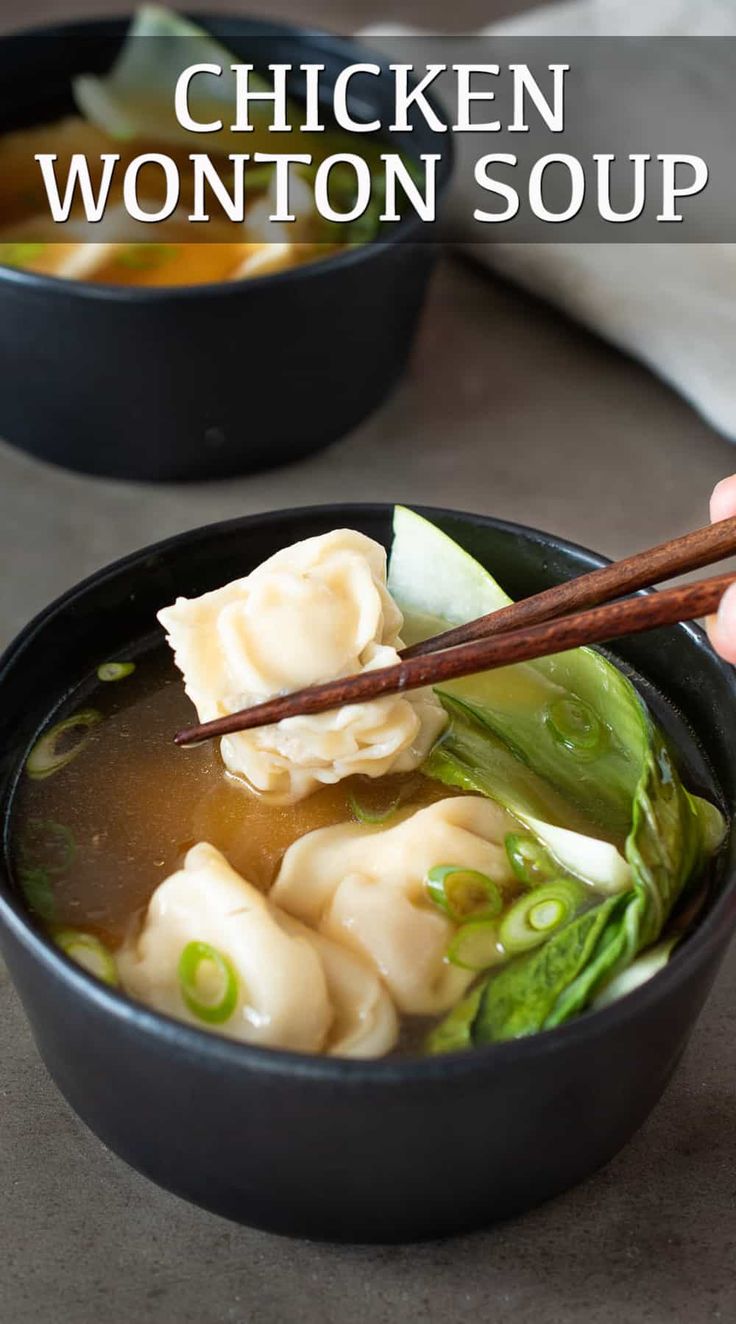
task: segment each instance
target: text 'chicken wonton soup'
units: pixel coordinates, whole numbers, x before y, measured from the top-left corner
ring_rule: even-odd
[[[684,789],[666,736],[626,676],[600,653],[585,649],[420,691],[398,694],[180,749],[171,735],[197,715],[204,722],[303,686],[390,665],[405,645],[500,607],[510,601],[489,573],[439,529],[411,511],[397,507],[390,567],[383,548],[362,533],[341,528],[283,549],[243,577],[194,599],[181,598],[158,613],[169,644],[130,659],[100,659],[99,669],[29,752],[15,801],[12,842],[15,873],[28,905],[67,957],[157,1012],[249,1044],[336,1056],[379,1057],[398,1051],[435,1053],[501,1041],[552,1028],[623,994],[659,969],[682,937],[704,894],[706,865],[724,837],[724,821],[718,808]]]

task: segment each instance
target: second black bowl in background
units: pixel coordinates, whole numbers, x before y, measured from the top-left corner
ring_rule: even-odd
[[[235,283],[168,289],[98,287],[0,267],[0,437],[45,460],[92,474],[151,481],[222,477],[298,459],[346,434],[383,401],[406,365],[436,252],[430,244],[410,242],[420,224],[407,217],[392,236],[289,271]],[[0,39],[0,78],[4,90],[0,128],[46,122],[70,110],[69,84],[74,74],[108,68],[128,28],[126,19],[78,23]],[[349,40],[251,19],[206,15],[196,20],[241,59],[289,63],[322,62],[328,88],[344,66],[366,59],[366,48]],[[408,142],[413,153],[440,152],[439,191],[444,191],[451,169],[450,135],[437,135],[419,121]],[[361,93],[376,118],[388,112],[389,84],[376,77]]]

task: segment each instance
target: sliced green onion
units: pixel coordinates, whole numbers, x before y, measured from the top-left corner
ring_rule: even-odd
[[[359,804],[355,796],[351,794],[349,798],[349,802],[352,813],[357,821],[368,824],[379,824],[385,822],[395,814],[399,806],[399,799],[394,800],[387,808],[380,810],[373,810]]]
[[[545,722],[557,742],[572,753],[589,757],[600,752],[604,744],[605,728],[591,707],[578,698],[572,697],[562,697],[553,701],[547,708]]]
[[[0,244],[0,264],[13,267],[22,267],[35,260],[48,245],[42,243],[20,242]]]
[[[19,870],[19,878],[21,890],[28,907],[43,920],[50,922],[55,917],[55,900],[50,878],[47,870],[41,867],[24,867]]]
[[[108,662],[100,665],[97,669],[97,676],[100,681],[105,682],[113,682],[121,680],[132,674],[135,670],[135,663],[131,662]]]
[[[512,833],[505,837],[505,848],[513,872],[517,879],[528,887],[554,878],[559,871],[546,849],[533,837]]]
[[[99,939],[89,933],[73,930],[61,930],[54,935],[54,940],[58,946],[67,956],[99,979],[113,987],[118,984],[118,975],[115,961],[111,953]]]
[[[232,1016],[238,1000],[238,983],[236,973],[228,957],[206,942],[194,941],[186,945],[181,954],[178,967],[178,975],[182,996],[187,1007],[193,1014],[206,1023],[221,1024]],[[220,986],[212,997],[207,995],[201,985],[200,971],[203,964],[214,968]]]
[[[45,778],[57,772],[79,754],[86,743],[92,728],[102,721],[102,714],[95,709],[87,709],[57,723],[39,739],[29,755],[26,765],[27,775],[36,780]],[[69,743],[68,738],[73,736],[77,737]]]
[[[151,243],[136,243],[128,247],[117,255],[114,260],[117,265],[134,270],[150,270],[162,265],[172,259],[176,254],[177,250],[175,246]]]
[[[74,835],[68,827],[53,820],[31,818],[20,840],[18,854],[22,870],[40,870],[50,875],[61,875],[67,870],[74,860],[77,848]]]
[[[20,839],[17,853],[18,865],[18,876],[22,893],[30,909],[42,919],[52,922],[55,912],[55,901],[51,878],[64,874],[73,862],[77,848],[74,836],[69,828],[55,821],[32,818],[28,822]]]
[[[447,958],[454,965],[473,971],[482,971],[504,960],[504,953],[499,943],[499,934],[497,924],[492,920],[466,922],[458,929],[447,950]]]
[[[499,938],[505,950],[511,955],[526,951],[543,943],[552,933],[573,918],[587,894],[585,886],[568,879],[557,879],[533,890],[517,900],[504,915],[499,927]]]
[[[503,908],[503,898],[497,884],[484,873],[457,865],[440,865],[431,869],[426,876],[426,889],[430,899],[456,923],[464,923],[470,919],[486,919],[498,916]]]

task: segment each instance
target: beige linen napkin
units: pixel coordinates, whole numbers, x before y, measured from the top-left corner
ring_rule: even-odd
[[[639,358],[685,396],[716,427],[736,441],[736,244],[517,244],[498,242],[466,246],[478,261],[542,296],[627,352]],[[736,36],[736,0],[569,0],[563,3],[545,5],[483,29],[483,36],[624,36],[649,35]],[[412,29],[381,23],[360,34],[377,46],[382,36],[410,36]],[[456,196],[451,202],[456,232],[458,215],[473,215],[467,199]],[[417,57],[423,63],[432,57],[425,40]]]

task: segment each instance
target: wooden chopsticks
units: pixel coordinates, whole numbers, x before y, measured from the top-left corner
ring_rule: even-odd
[[[550,655],[587,644],[603,642],[715,613],[726,589],[736,582],[736,574],[725,574],[650,595],[623,598],[564,616],[574,607],[601,601],[698,568],[736,552],[736,518],[716,524],[558,586],[434,638],[406,652],[398,664],[303,689],[178,732],[173,739],[182,746],[275,723],[292,716],[313,714],[395,693],[444,683],[478,672]]]
[[[736,518],[729,518],[557,585],[549,589],[435,636],[403,650],[401,657],[406,658],[426,654],[475,639],[507,632],[522,626],[528,626],[601,604],[712,564],[736,552]]]

